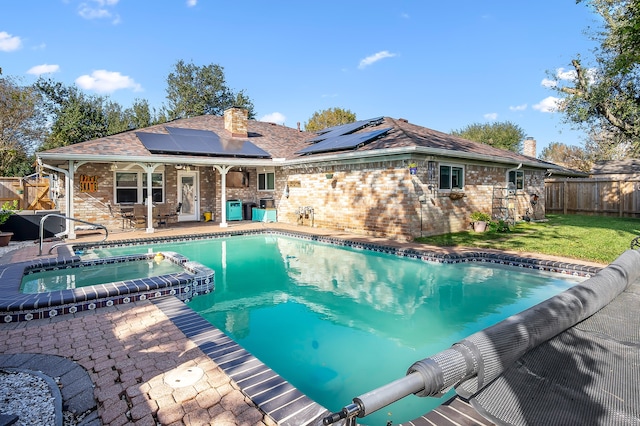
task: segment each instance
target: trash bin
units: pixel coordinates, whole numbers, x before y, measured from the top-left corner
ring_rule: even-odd
[[[241,200],[228,200],[226,207],[226,215],[227,220],[231,221],[236,220],[242,220],[242,216],[243,214],[242,209],[242,205]]]
[[[257,204],[252,202],[246,202],[244,203],[243,204],[243,219],[246,220],[252,220],[252,209],[257,206]]]

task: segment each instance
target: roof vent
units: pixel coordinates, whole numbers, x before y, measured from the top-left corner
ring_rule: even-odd
[[[399,118],[398,122],[399,121],[404,122],[404,123],[408,123],[408,120],[404,118]]]

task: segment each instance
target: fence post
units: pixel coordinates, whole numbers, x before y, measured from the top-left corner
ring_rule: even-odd
[[[568,180],[566,177],[563,182],[563,214],[567,215],[568,207],[567,209],[568,203]]]

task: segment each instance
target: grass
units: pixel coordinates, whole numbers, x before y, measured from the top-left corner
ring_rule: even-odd
[[[440,246],[473,247],[539,253],[607,264],[611,262],[630,247],[631,240],[640,234],[640,219],[581,215],[551,215],[547,215],[548,221],[535,223],[527,222],[518,223],[506,232],[500,232],[494,224],[488,232],[480,233],[470,231],[427,237],[416,238],[416,242]]]

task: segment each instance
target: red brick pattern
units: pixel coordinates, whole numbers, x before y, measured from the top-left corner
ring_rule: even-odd
[[[128,424],[143,425],[221,425],[274,426],[274,422],[255,407],[229,378],[196,345],[186,338],[160,310],[147,301],[84,313],[46,320],[36,320],[26,323],[0,325],[0,353],[37,353],[64,356],[79,363],[88,371],[95,385],[94,394],[98,402],[99,414],[104,425],[115,426]],[[194,366],[204,370],[204,376],[191,386],[173,388],[164,383],[164,377],[174,369]]]

